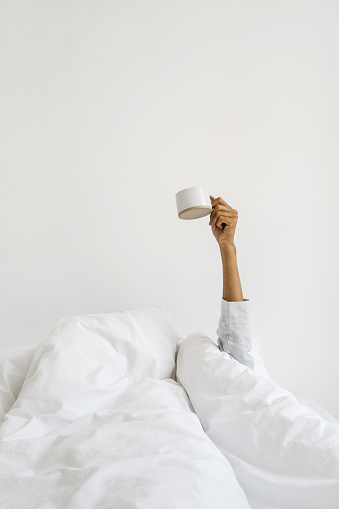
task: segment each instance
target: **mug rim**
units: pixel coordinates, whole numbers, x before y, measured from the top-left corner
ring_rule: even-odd
[[[186,188],[181,190],[176,193],[176,196],[181,193],[185,191],[187,191],[193,189],[203,189],[207,191],[208,193],[208,189],[206,187],[202,186],[191,186],[193,187]]]

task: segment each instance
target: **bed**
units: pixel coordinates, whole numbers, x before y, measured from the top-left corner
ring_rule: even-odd
[[[164,308],[145,306],[116,312],[63,318],[42,343],[27,347],[0,350],[0,508],[59,508],[132,508],[164,509],[168,508],[337,509],[339,505],[339,423],[328,414],[322,415],[273,382],[266,372],[246,367],[219,350],[217,344],[201,332],[184,337]]]

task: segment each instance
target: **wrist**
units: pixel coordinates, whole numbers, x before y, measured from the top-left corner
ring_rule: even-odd
[[[224,258],[228,258],[228,257],[236,255],[236,247],[234,243],[231,244],[219,245],[220,249],[221,257]]]

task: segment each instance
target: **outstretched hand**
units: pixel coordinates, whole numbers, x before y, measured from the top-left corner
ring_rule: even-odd
[[[212,208],[212,212],[210,216],[210,223],[213,233],[221,249],[230,245],[234,247],[234,238],[238,217],[238,212],[229,205],[220,197],[214,199],[210,197]]]

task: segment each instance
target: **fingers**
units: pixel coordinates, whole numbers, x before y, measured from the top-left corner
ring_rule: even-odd
[[[232,226],[236,225],[238,217],[238,212],[227,204],[225,201],[220,198],[215,199],[217,200],[211,200],[213,208],[213,210],[210,216],[210,225],[214,225],[222,229],[222,225],[225,224]]]
[[[233,226],[234,222],[234,219],[227,216],[219,216],[215,222],[215,225],[220,228],[224,224],[231,226]]]
[[[216,226],[220,228],[221,228],[223,224],[226,224],[230,226],[235,226],[237,223],[237,219],[238,219],[236,214],[224,214],[217,212],[212,215],[214,216],[211,215],[210,223],[208,223],[212,226]]]
[[[236,224],[236,220],[234,217],[226,216],[219,216],[214,219],[216,220],[211,220],[211,226],[215,226],[214,225],[222,229],[222,225],[225,224],[229,226],[233,226]]]
[[[232,210],[233,210],[221,197],[215,198],[214,197],[210,195],[211,203],[213,209],[216,205],[223,205]]]

